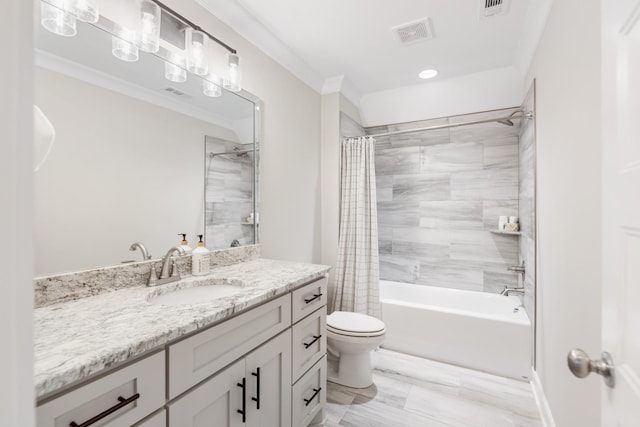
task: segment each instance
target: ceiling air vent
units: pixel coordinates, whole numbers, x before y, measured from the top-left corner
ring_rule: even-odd
[[[177,96],[184,96],[188,98],[190,97],[187,95],[185,95],[185,93],[177,89],[170,87],[166,87],[168,88],[164,88],[164,90],[173,94]]]
[[[480,14],[481,18],[487,18],[495,16],[504,15],[508,12],[510,0],[481,0],[481,9]]]
[[[435,36],[432,29],[429,18],[425,18],[407,23],[392,27],[391,30],[395,32],[402,44],[411,44],[427,40],[433,39]]]

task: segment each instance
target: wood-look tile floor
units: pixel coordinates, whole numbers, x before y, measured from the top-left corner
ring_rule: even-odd
[[[374,384],[367,389],[353,389],[328,382],[326,415],[328,421],[325,427],[439,427],[443,426],[468,427],[543,427],[529,383],[514,380],[381,349],[374,353]]]

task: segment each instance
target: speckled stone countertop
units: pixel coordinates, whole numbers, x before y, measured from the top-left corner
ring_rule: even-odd
[[[189,277],[177,282],[155,287],[130,287],[75,300],[49,305],[35,309],[34,342],[35,361],[34,376],[37,398],[43,398],[62,388],[149,351],[160,347],[198,329],[211,325],[241,311],[266,301],[325,275],[331,267],[319,265],[261,259],[256,259],[213,269],[208,276]],[[240,280],[245,288],[242,293],[195,304],[171,305],[152,304],[149,299],[157,295],[181,288],[207,285],[225,278],[232,283]]]

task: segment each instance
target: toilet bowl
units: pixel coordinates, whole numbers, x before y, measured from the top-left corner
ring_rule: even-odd
[[[373,384],[371,358],[371,351],[376,348],[384,341],[386,329],[382,321],[373,317],[357,313],[337,311],[327,317],[327,344],[329,351],[338,357],[338,365],[337,372],[328,376],[329,381],[352,388],[365,388]]]

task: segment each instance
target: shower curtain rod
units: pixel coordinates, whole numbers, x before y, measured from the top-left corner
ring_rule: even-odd
[[[524,112],[520,110],[515,112],[521,114],[497,118],[464,122],[440,125],[435,125],[426,127],[396,131],[378,134],[366,135],[362,135],[358,137],[383,137],[403,134],[450,128],[493,122],[505,122],[514,119],[533,119],[533,111]],[[357,137],[348,137],[351,138],[359,138]]]

